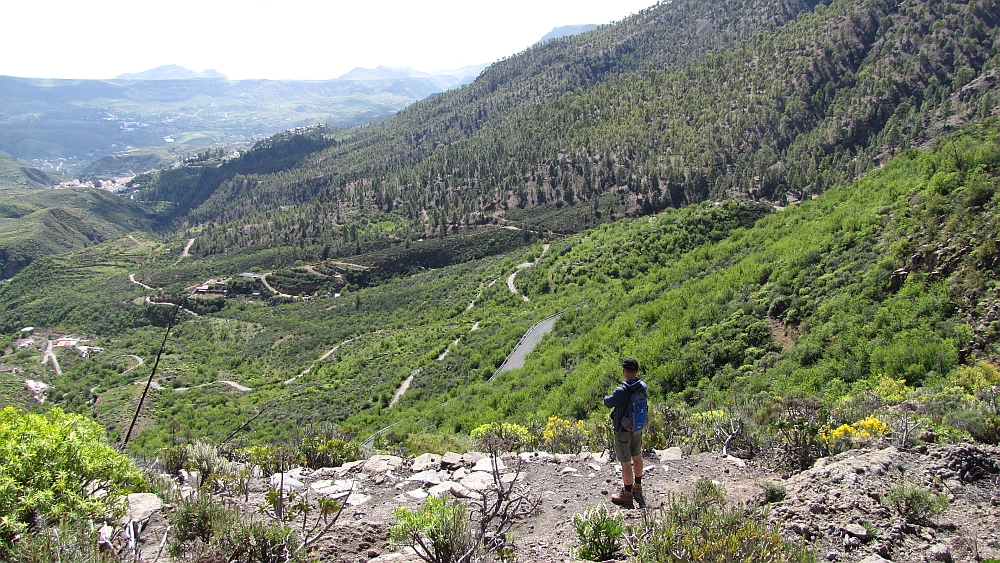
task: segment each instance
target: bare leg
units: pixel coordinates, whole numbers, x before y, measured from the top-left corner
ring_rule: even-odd
[[[641,455],[639,456],[632,456],[632,464],[634,477],[642,477],[643,471],[643,459]]]
[[[633,473],[632,462],[621,462],[623,480],[625,485],[630,487],[633,483]],[[640,466],[641,468],[641,461]]]

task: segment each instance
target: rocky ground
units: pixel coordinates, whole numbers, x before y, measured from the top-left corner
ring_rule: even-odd
[[[894,448],[878,450],[855,450],[820,460],[809,470],[791,476],[777,474],[735,458],[709,454],[684,457],[675,449],[647,453],[643,498],[632,508],[621,509],[625,518],[640,520],[644,511],[659,509],[671,494],[690,494],[697,480],[708,477],[723,489],[731,503],[759,502],[763,493],[757,483],[772,482],[785,486],[786,499],[772,504],[768,518],[789,538],[813,545],[818,560],[879,562],[970,561],[1000,557],[1000,448],[957,444],[902,452]],[[429,454],[409,460],[387,455],[313,471],[302,468],[250,482],[248,501],[233,493],[227,501],[239,504],[249,514],[256,514],[268,488],[283,486],[304,495],[338,497],[348,505],[337,524],[316,543],[311,554],[324,563],[420,561],[414,554],[390,547],[388,536],[393,510],[401,506],[417,508],[430,494],[468,501],[493,482],[490,460],[481,454],[434,456]],[[578,545],[572,524],[573,515],[608,500],[620,485],[620,466],[608,459],[608,453],[569,455],[535,452],[502,458],[501,478],[509,484],[514,479],[541,502],[534,514],[514,525],[517,562],[572,562],[571,549]],[[918,524],[906,523],[887,505],[886,494],[890,486],[904,479],[949,496],[950,504],[940,518]],[[149,519],[142,537],[144,560],[154,560],[165,526],[163,511],[151,497],[133,499],[133,517]]]

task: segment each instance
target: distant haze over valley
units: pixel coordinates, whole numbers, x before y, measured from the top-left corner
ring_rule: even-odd
[[[136,73],[125,73],[116,77],[116,80],[172,80],[195,79],[228,79],[225,75],[213,69],[207,69],[202,72],[196,72],[177,65],[164,65],[153,69]]]
[[[380,66],[374,69],[357,68],[334,80],[316,81],[227,80],[225,75],[213,70],[195,72],[172,64],[141,72],[123,74],[112,80],[67,80],[23,78],[0,76],[0,150],[46,172],[105,179],[108,173],[128,170],[93,169],[90,164],[107,157],[138,152],[148,156],[142,160],[144,165],[163,166],[182,156],[210,148],[231,147],[252,142],[290,128],[318,124],[346,127],[391,115],[419,99],[472,82],[487,65],[483,64],[431,73]]]
[[[199,72],[172,64],[138,72],[122,73],[112,80],[46,79],[0,76],[0,150],[35,168],[57,175],[104,180],[166,166],[178,159],[211,148],[246,146],[262,138],[290,128],[319,124],[347,127],[389,116],[417,100],[473,82],[490,63],[482,63],[454,69],[429,72],[381,65],[375,68],[355,68],[332,80],[231,80],[214,68]],[[540,39],[539,43],[587,31],[599,26],[589,24],[557,27]]]

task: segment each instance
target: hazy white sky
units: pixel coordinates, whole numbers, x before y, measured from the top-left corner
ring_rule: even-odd
[[[433,72],[494,61],[522,50],[557,26],[617,21],[652,4],[656,0],[422,0],[347,1],[343,0],[239,0],[3,0],[4,33],[0,35],[0,74],[27,77],[68,78],[112,78],[124,72],[137,72],[172,63],[197,71],[212,67],[232,79],[332,79],[355,67],[394,66]]]

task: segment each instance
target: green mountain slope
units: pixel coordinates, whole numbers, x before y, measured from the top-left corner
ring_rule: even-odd
[[[148,230],[150,226],[148,216],[144,209],[128,200],[101,190],[74,188],[70,189],[10,189],[0,191],[0,278],[9,278],[39,257],[64,253],[119,237],[128,232]]]
[[[569,233],[615,218],[716,198],[737,197],[777,202],[802,200],[840,183],[850,181],[897,151],[930,142],[968,120],[987,117],[996,111],[997,12],[992,3],[839,1],[809,11],[806,7],[736,2],[726,5],[663,3],[615,25],[536,47],[490,68],[471,86],[415,104],[384,124],[370,126],[280,172],[233,177],[202,186],[193,200],[189,185],[167,179],[146,183],[137,196],[147,200],[192,202],[176,208],[175,227],[186,228],[211,222],[216,228],[198,251],[205,253],[280,242],[290,234],[288,225],[308,224],[310,233],[294,232],[305,247],[345,245],[337,230],[352,218],[396,214],[413,238],[457,230],[472,224],[496,223]]]
[[[648,217],[620,221],[527,249],[363,287],[348,282],[308,300],[252,295],[187,299],[162,361],[138,448],[149,451],[178,437],[224,437],[260,408],[265,410],[248,437],[261,441],[276,440],[304,424],[334,420],[363,435],[395,423],[390,443],[417,432],[466,431],[482,423],[502,418],[540,425],[550,414],[596,420],[604,416],[598,400],[616,381],[620,356],[638,357],[654,398],[718,405],[732,396],[809,394],[833,401],[886,375],[913,385],[935,385],[961,365],[997,354],[997,180],[1000,175],[1000,124],[994,121],[952,136],[926,155],[912,149],[854,184],[829,190],[816,199],[775,212],[765,206],[732,202],[698,204]],[[62,406],[92,411],[115,432],[122,431],[144,373],[128,371],[133,353],[152,363],[171,309],[155,303],[207,279],[234,276],[263,258],[259,253],[180,257],[177,243],[136,242],[126,238],[63,257],[37,261],[0,289],[6,333],[28,324],[93,335],[106,352],[90,360],[62,353],[63,377],[57,377],[28,356],[19,364],[60,389]],[[563,315],[521,368],[488,381],[521,336],[533,323],[560,311]],[[276,280],[313,275],[349,277],[352,268],[339,261],[304,264],[290,254],[267,258],[286,265]],[[409,390],[389,409],[390,398],[410,375]],[[518,296],[504,282],[513,272]]]
[[[23,166],[19,162],[5,154],[0,153],[0,192],[10,189],[37,188],[50,187],[58,182],[41,170]]]

